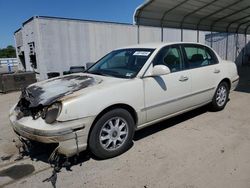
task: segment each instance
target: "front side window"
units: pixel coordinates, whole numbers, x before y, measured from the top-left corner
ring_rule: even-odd
[[[155,50],[153,49],[143,49],[135,48],[133,49],[125,49],[117,50],[113,51],[105,56],[95,64],[86,71],[87,73],[98,74],[98,75],[111,76],[121,78],[131,78],[135,77],[144,65],[153,52]]]
[[[162,49],[161,50],[157,55],[154,60],[153,64],[156,65],[163,65],[167,66],[170,70],[172,72],[176,72],[182,70],[183,66],[181,55],[179,48],[180,47],[174,46],[169,46]]]
[[[188,46],[184,46],[184,50],[186,55],[187,60],[187,64],[189,68],[196,68],[205,66],[213,64],[216,64],[218,61],[212,51],[207,48],[208,47],[202,46],[189,45],[191,46],[186,45]]]

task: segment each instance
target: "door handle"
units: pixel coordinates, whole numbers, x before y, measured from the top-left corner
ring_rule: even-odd
[[[183,81],[181,82],[186,81],[188,80],[188,77],[186,76],[181,76],[179,80],[179,81]]]
[[[215,73],[220,73],[220,70],[219,69],[215,69],[214,72]]]

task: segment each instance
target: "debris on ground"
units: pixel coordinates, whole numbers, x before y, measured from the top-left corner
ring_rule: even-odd
[[[57,174],[58,172],[54,169],[53,168],[52,175],[48,178],[45,179],[41,182],[51,182],[51,183],[53,187],[54,188],[56,188]]]
[[[14,155],[11,154],[9,155],[5,155],[1,157],[2,162],[3,161],[8,160]]]

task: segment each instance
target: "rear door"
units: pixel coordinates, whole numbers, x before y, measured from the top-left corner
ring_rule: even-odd
[[[217,57],[212,50],[205,46],[197,44],[182,44],[182,50],[185,57],[186,66],[189,71],[190,75],[192,78],[192,93],[191,100],[193,101],[193,105],[198,105],[210,101],[212,98],[216,89],[218,80],[220,76],[220,71]]]

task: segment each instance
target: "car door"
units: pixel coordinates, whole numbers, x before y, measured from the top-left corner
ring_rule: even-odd
[[[143,80],[145,92],[145,108],[148,122],[158,119],[177,112],[190,107],[191,104],[188,97],[191,92],[191,81],[189,71],[185,69],[183,58],[179,45],[173,45],[171,46],[167,46],[161,49],[156,56],[153,61],[148,71],[152,71],[153,66],[158,65],[163,65],[168,66],[171,72],[170,74],[160,76],[152,77],[144,77]]]
[[[193,102],[193,106],[198,105],[211,101],[212,98],[214,94],[220,75],[220,71],[217,57],[212,50],[205,46],[197,44],[182,44],[182,49],[186,63],[188,69],[192,80],[192,94],[191,99]]]

